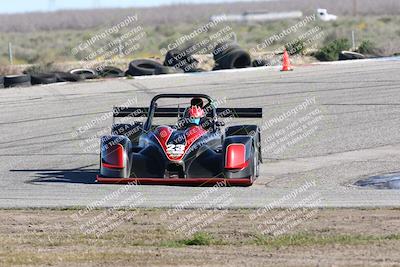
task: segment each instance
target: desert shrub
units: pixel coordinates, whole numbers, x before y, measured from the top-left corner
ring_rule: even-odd
[[[53,62],[49,62],[47,63],[41,63],[29,66],[23,72],[23,73],[28,74],[45,73],[54,71],[58,70],[55,67]]]
[[[372,42],[368,40],[363,40],[365,41],[362,41],[357,50],[359,53],[366,54],[374,54],[376,50],[375,44]]]
[[[300,40],[295,40],[297,41],[287,43],[285,46],[285,48],[288,52],[290,55],[299,54],[303,54],[304,50],[305,50],[305,46],[304,41]]]
[[[6,64],[0,64],[0,76],[10,75],[14,75],[22,73],[21,72],[20,68],[18,68],[18,66]]]
[[[350,43],[348,39],[337,39],[339,40],[335,40],[327,45],[323,47],[317,52],[315,56],[318,60],[323,61],[333,61],[338,60],[339,54],[342,50],[347,50],[351,47]]]

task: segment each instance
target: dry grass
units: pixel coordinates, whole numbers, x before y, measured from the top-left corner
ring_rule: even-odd
[[[262,235],[256,226],[263,221],[279,215],[283,210],[271,211],[254,221],[248,219],[253,210],[230,210],[219,219],[192,234],[178,233],[170,229],[171,225],[195,212],[196,216],[192,220],[208,212],[187,210],[166,216],[169,210],[132,210],[123,212],[135,214],[132,218],[125,220],[116,228],[99,236],[82,232],[82,224],[104,212],[104,210],[97,210],[85,215],[86,221],[76,221],[71,218],[81,210],[0,210],[0,266],[41,266],[45,265],[60,266],[95,266],[102,265],[125,266],[205,265],[249,265],[314,265],[323,261],[326,265],[373,264],[391,263],[400,265],[400,256],[395,252],[400,244],[398,228],[400,217],[397,210],[384,209],[368,210],[343,209],[339,210],[317,210],[316,214],[281,235]],[[211,215],[219,215],[222,211],[212,211]]]
[[[265,1],[226,3],[217,4],[175,5],[147,8],[106,9],[88,10],[75,10],[44,13],[34,13],[22,14],[0,15],[0,32],[24,32],[58,30],[81,30],[89,28],[95,28],[112,24],[118,23],[129,15],[138,14],[142,25],[149,26],[153,26],[169,24],[174,25],[181,23],[203,22],[208,20],[211,15],[226,13],[240,13],[248,11],[277,11],[300,10],[307,14],[315,12],[317,8],[327,8],[330,13],[341,15],[353,15],[353,1],[343,0],[290,0],[288,1]],[[357,0],[357,14],[362,16],[369,15],[398,15],[400,10],[400,2],[396,0]]]
[[[237,13],[256,10],[277,11],[300,9],[306,14],[314,13],[317,7],[326,7],[331,12],[339,15],[338,21],[325,23],[318,21],[309,23],[302,29],[302,33],[316,26],[320,26],[325,35],[315,43],[317,48],[327,44],[333,40],[343,38],[351,39],[351,30],[355,31],[357,46],[363,41],[368,40],[375,44],[380,55],[392,55],[400,52],[400,19],[398,15],[400,8],[400,2],[393,0],[374,1],[370,0],[358,0],[357,11],[358,17],[351,16],[352,8],[346,0],[339,0],[334,2],[326,0],[295,0],[289,1],[256,2],[220,4],[199,4],[195,6],[180,5],[151,8],[64,11],[48,13],[37,13],[6,15],[0,15],[0,64],[1,68],[0,74],[10,74],[19,73],[24,70],[26,64],[45,64],[52,62],[63,70],[83,66],[80,62],[93,51],[105,46],[128,30],[126,29],[98,41],[88,49],[76,55],[70,52],[80,44],[91,38],[95,33],[99,33],[123,20],[129,15],[137,14],[140,20],[134,24],[142,26],[147,35],[139,42],[141,46],[133,53],[129,53],[121,60],[112,64],[125,70],[129,61],[138,58],[149,58],[154,57],[163,59],[160,53],[160,49],[164,49],[184,35],[190,33],[208,21],[210,15],[221,13]],[[194,42],[203,40],[228,24],[236,34],[239,44],[245,49],[250,50],[272,35],[277,34],[298,22],[298,20],[286,20],[263,23],[240,24],[236,23],[222,23],[210,31],[199,36]],[[291,34],[278,41],[263,52],[269,52],[296,38],[298,34]],[[14,64],[18,67],[8,67],[8,42],[13,43],[14,53]],[[212,60],[207,59],[203,68],[212,69]]]

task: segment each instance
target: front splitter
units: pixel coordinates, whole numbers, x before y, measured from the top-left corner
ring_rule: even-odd
[[[131,183],[139,185],[181,185],[204,186],[209,186],[217,184],[221,184],[227,186],[249,186],[253,183],[252,179],[248,178],[233,178],[229,179],[221,178],[114,178],[104,177],[97,175],[96,181],[100,183],[119,184],[124,184]]]

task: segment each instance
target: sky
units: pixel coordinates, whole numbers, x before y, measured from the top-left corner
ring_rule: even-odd
[[[114,7],[135,7],[152,6],[182,3],[201,3],[208,2],[206,3],[228,2],[234,0],[0,0],[0,13],[16,13],[38,11],[53,11],[63,9],[77,9]],[[248,0],[240,0],[244,2]]]

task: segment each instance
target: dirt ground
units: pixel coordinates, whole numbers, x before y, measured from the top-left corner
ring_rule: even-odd
[[[0,266],[173,266],[350,266],[400,266],[400,209],[315,209],[275,210],[207,210],[149,209],[123,210],[105,209],[95,210],[87,209],[50,210],[46,209],[14,210],[0,210]]]

